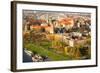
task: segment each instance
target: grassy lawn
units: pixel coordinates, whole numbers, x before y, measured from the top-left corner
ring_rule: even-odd
[[[51,43],[47,43],[45,41],[41,46],[36,44],[32,43],[25,44],[24,48],[26,48],[31,51],[37,52],[39,54],[43,56],[48,56],[51,60],[56,61],[66,60],[70,60],[71,58],[65,55],[59,54],[56,53],[47,49],[49,46],[50,44],[51,46]],[[44,44],[45,42],[45,45],[42,45]]]
[[[86,39],[84,44],[81,43],[76,45],[76,47],[75,45],[73,49],[72,47],[70,48],[69,49],[68,53],[67,51],[68,54],[65,53],[65,48],[67,44],[65,44],[65,43],[58,40],[49,40],[46,38],[43,37],[46,35],[42,34],[41,34],[37,33],[39,34],[34,34],[33,36],[33,33],[31,38],[33,39],[30,39],[30,35],[24,36],[25,40],[24,38],[24,48],[28,48],[27,49],[33,52],[35,52],[40,55],[43,56],[47,56],[50,60],[54,61],[69,60],[73,60],[74,58],[74,60],[78,58],[79,60],[82,56],[83,58],[83,54],[81,57],[81,53],[85,52],[84,51],[83,49],[84,45],[90,45],[91,43],[91,38],[89,37]],[[88,52],[89,51],[90,51],[90,50],[91,49],[87,50],[87,54]],[[80,47],[82,49],[80,52]],[[90,56],[90,54],[89,54],[86,55]],[[66,47],[68,48],[68,46]]]

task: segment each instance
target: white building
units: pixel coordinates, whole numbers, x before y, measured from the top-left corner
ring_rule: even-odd
[[[69,40],[69,45],[70,47],[74,47],[74,40],[72,39]]]

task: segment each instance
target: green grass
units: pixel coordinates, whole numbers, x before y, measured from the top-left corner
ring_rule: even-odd
[[[51,60],[56,61],[66,60],[70,60],[71,58],[69,56],[58,54],[54,52],[47,49],[47,46],[48,48],[50,44],[51,45],[49,42],[47,45],[47,43],[44,45],[40,46],[36,44],[32,43],[28,43],[27,45],[26,43],[24,47],[31,51],[37,52],[39,54],[43,56],[48,56]]]
[[[41,45],[42,47],[47,49],[51,47],[52,46],[52,42],[46,41],[42,42],[38,42],[40,43],[40,47]]]

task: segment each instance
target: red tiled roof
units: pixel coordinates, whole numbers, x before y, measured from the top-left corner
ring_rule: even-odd
[[[59,22],[64,24],[67,25],[71,25],[73,20],[72,18],[64,18],[63,20],[62,18]]]
[[[43,28],[41,27],[46,28],[47,28],[51,26],[45,26],[33,25],[32,28]]]

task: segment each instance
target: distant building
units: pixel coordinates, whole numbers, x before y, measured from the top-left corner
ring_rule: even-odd
[[[26,23],[24,27],[24,31],[27,32],[29,29],[30,31],[30,22],[26,22]]]
[[[72,36],[77,37],[82,37],[82,33],[78,32],[72,32]]]
[[[72,39],[69,40],[69,45],[70,47],[74,47],[74,40]]]
[[[61,24],[63,28],[64,27],[68,29],[72,28],[74,25],[74,20],[71,18],[65,18],[60,20],[59,19],[60,26]]]

